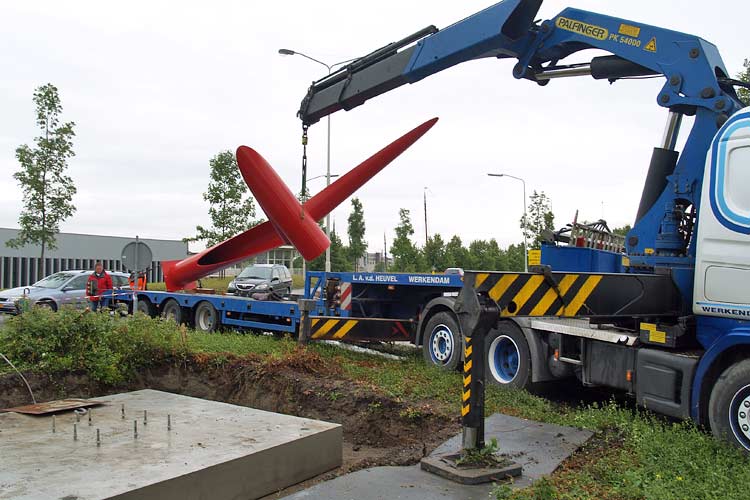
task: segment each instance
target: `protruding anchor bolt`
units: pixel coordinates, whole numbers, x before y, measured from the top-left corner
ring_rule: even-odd
[[[96,442],[97,446],[100,446],[101,444],[100,434],[100,430],[98,427],[96,430]]]
[[[167,419],[167,430],[170,431],[171,431],[172,427],[171,422],[171,416],[172,415],[168,414]]]
[[[73,440],[76,441],[77,441],[77,423],[74,423],[73,426]]]
[[[92,424],[92,410],[89,410],[88,413],[88,425],[91,426]]]
[[[147,425],[147,410],[144,410],[143,419],[144,426],[145,425]]]
[[[56,431],[56,416],[54,415],[52,415],[52,433],[55,433]]]
[[[138,431],[137,420],[134,420],[134,438],[137,439],[138,437]]]
[[[125,406],[123,403],[121,406],[121,418],[124,419],[125,419]]]

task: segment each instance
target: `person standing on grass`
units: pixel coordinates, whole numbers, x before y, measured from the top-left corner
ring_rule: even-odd
[[[105,271],[101,262],[96,262],[95,271],[88,279],[86,288],[86,292],[89,302],[89,307],[92,311],[96,311],[99,309],[100,299],[107,290],[113,290],[113,285],[111,276]]]

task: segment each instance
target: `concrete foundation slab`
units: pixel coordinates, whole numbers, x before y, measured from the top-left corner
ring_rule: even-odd
[[[151,390],[144,390],[98,398],[110,402],[105,406],[92,409],[90,426],[87,414],[77,418],[73,412],[55,415],[55,433],[52,429],[53,416],[39,417],[12,413],[0,414],[0,499],[50,499],[83,500],[113,498],[125,500],[157,499],[251,499],[261,497],[339,466],[342,459],[342,429],[339,425]]]
[[[486,500],[493,488],[492,484],[474,485],[463,485],[421,470],[419,465],[405,467],[378,467],[353,472],[284,498],[291,500],[315,500],[319,499],[344,500],[424,500],[430,499],[451,500]],[[507,455],[523,466],[523,475],[514,481],[513,488],[523,488],[541,476],[551,474],[561,462],[588,440],[593,435],[590,431],[542,423],[495,413],[484,421],[486,442],[495,436],[498,440],[498,453]],[[430,456],[434,457],[459,452],[462,438],[458,434],[436,449]]]

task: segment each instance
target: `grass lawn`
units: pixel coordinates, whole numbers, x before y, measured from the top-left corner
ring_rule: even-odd
[[[486,414],[500,412],[550,423],[586,428],[597,432],[589,445],[549,479],[538,482],[530,489],[514,492],[501,487],[496,490],[497,498],[530,499],[680,499],[747,499],[750,480],[750,462],[745,455],[685,422],[675,423],[654,415],[625,408],[614,402],[585,406],[561,405],[523,391],[508,391],[490,385],[486,395]],[[329,345],[313,344],[309,348],[340,365],[348,378],[375,387],[390,396],[401,399],[417,408],[429,403],[434,409],[458,416],[460,408],[461,378],[460,373],[448,373],[426,365],[418,351],[406,355],[405,361],[397,361],[346,351]],[[237,354],[256,353],[278,357],[289,355],[296,345],[293,340],[251,335],[190,333],[189,349],[200,352],[232,352]]]

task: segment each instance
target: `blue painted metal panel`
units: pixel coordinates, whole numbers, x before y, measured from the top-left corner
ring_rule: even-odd
[[[308,277],[324,278],[326,275],[330,278],[339,279],[343,282],[348,282],[361,284],[384,285],[417,286],[423,286],[460,289],[464,284],[459,274],[434,274],[412,273],[393,273],[339,272],[326,273],[322,272],[309,272]]]
[[[618,253],[609,251],[595,249],[565,246],[542,245],[541,250],[541,264],[550,266],[553,271],[566,272],[589,272],[618,273],[622,271],[622,255]]]
[[[296,333],[297,323],[295,322],[289,325],[283,325],[272,323],[268,323],[255,321],[241,320],[229,318],[222,318],[222,323],[225,324],[251,329],[257,329],[267,331],[279,331],[292,333]]]

